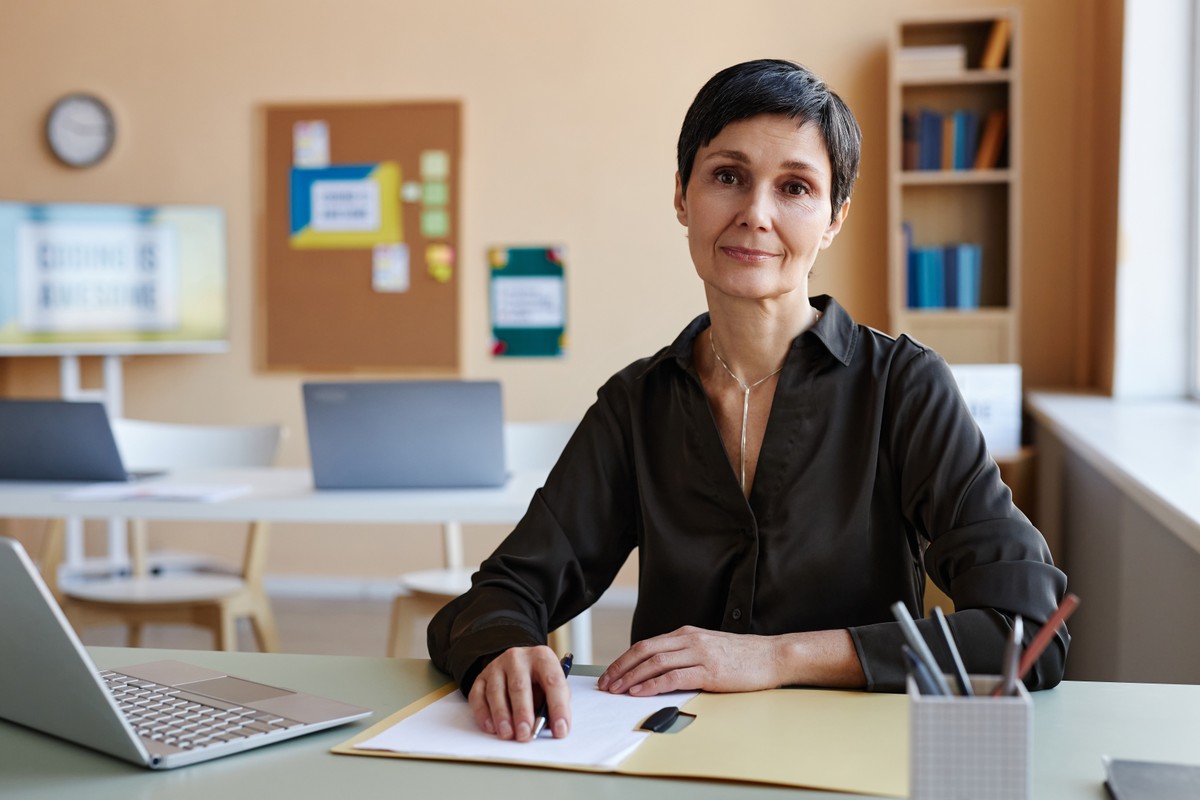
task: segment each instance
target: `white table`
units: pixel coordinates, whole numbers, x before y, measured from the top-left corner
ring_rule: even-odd
[[[504,486],[491,488],[410,490],[314,490],[309,470],[273,468],[185,470],[144,481],[145,485],[243,485],[251,488],[247,494],[218,502],[144,499],[85,501],[67,499],[63,496],[81,484],[13,481],[0,481],[0,518],[116,517],[169,520],[319,523],[439,524],[449,520],[478,524],[514,524],[522,518],[535,491],[543,485],[547,471],[515,471]],[[571,622],[571,638],[578,663],[591,663],[590,612],[585,612]]]

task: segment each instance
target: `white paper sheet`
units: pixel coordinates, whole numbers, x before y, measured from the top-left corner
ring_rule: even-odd
[[[141,500],[217,502],[248,494],[252,491],[252,486],[243,484],[193,484],[112,482],[93,484],[65,492],[61,495],[62,499],[81,501],[110,501]]]
[[[634,729],[647,717],[665,706],[683,706],[696,692],[680,692],[646,698],[610,694],[597,689],[595,677],[571,676],[568,680],[571,690],[571,732],[565,739],[554,739],[547,730],[536,740],[523,743],[503,740],[483,732],[476,726],[468,705],[460,692],[453,692],[374,737],[357,745],[357,749],[386,750],[416,755],[445,756],[468,760],[498,760],[585,767],[614,768],[651,734]]]

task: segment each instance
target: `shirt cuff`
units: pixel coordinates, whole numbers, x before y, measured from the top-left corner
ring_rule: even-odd
[[[905,692],[906,672],[900,654],[906,640],[899,625],[894,623],[879,623],[849,628],[867,683],[867,692]]]

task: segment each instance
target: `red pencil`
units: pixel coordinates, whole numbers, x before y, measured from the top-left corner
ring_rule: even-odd
[[[1018,669],[1018,680],[1022,680],[1033,664],[1045,649],[1059,628],[1077,607],[1080,601],[1076,594],[1067,594],[1061,604],[1041,628],[1035,636],[1021,658]]]

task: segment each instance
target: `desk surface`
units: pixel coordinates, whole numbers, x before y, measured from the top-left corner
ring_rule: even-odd
[[[146,482],[191,485],[246,485],[251,493],[218,502],[165,500],[82,501],[63,499],[64,493],[88,484],[0,481],[0,518],[93,517],[97,518],[118,517],[153,519],[342,523],[440,523],[451,518],[466,523],[514,523],[523,516],[535,491],[544,483],[547,471],[517,471],[503,488],[418,490],[314,490],[309,470],[266,468],[181,471]]]
[[[178,658],[267,682],[326,695],[375,709],[377,715],[364,721],[211,762],[165,772],[152,772],[0,721],[0,796],[35,800],[86,797],[96,800],[168,797],[177,800],[246,797],[257,791],[266,797],[325,798],[353,794],[359,797],[515,798],[526,800],[531,797],[695,799],[815,797],[846,798],[850,795],[741,784],[669,780],[444,762],[334,756],[329,748],[445,682],[425,661],[378,658],[91,648],[98,666],[113,667],[162,658]],[[1101,756],[1200,763],[1200,686],[1070,682],[1035,696],[1034,795],[1039,798],[1105,800]]]

